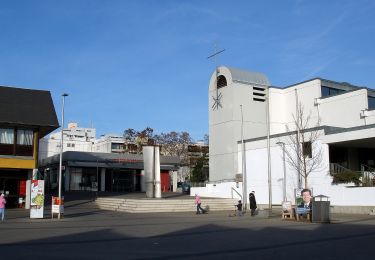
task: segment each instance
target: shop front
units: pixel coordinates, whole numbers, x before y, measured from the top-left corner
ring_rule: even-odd
[[[143,184],[142,185],[143,175],[143,159],[142,155],[136,154],[120,154],[102,153],[72,152],[63,152],[62,165],[62,189],[65,191],[120,192],[118,193],[142,192]],[[44,173],[44,179],[46,182],[46,192],[52,193],[57,191],[58,187],[59,159],[59,154],[42,160],[39,171]],[[177,170],[179,166],[179,159],[176,157],[161,157],[161,179],[163,187],[162,191],[166,192],[170,190],[170,173]]]

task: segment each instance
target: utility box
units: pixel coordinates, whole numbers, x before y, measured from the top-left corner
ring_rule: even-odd
[[[312,204],[312,222],[326,223],[330,223],[330,201],[328,201],[329,196],[322,195],[318,195],[314,197]]]

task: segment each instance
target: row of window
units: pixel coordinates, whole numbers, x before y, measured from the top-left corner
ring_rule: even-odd
[[[323,86],[321,87],[322,97],[334,96],[335,95],[341,94],[347,91],[340,89],[339,89]],[[369,96],[368,97],[368,107],[370,110],[375,109],[375,97]]]
[[[33,130],[27,129],[0,128],[0,155],[28,156],[33,156],[33,140],[34,134]]]

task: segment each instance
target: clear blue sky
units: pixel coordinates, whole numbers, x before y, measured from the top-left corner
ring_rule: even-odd
[[[207,58],[214,50],[215,43],[221,49],[227,49],[219,57],[217,64],[266,73],[273,85],[282,87],[316,77],[348,82],[357,85],[375,88],[375,1],[370,0],[336,1],[287,0],[279,1],[201,1],[175,1],[75,0],[57,1],[1,0],[0,5],[0,85],[47,90],[51,91],[59,121],[61,112],[61,93],[66,92],[71,95],[66,99],[65,122],[74,121],[83,127],[95,126],[98,135],[108,133],[122,134],[124,129],[131,128],[141,130],[150,125],[156,132],[188,131],[195,140],[201,139],[208,131],[208,82],[216,64]]]

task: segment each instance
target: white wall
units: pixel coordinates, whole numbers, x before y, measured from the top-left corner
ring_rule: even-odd
[[[239,187],[237,189],[237,183],[233,182],[222,182],[224,183],[211,184],[207,184],[206,187],[191,187],[191,191],[190,192],[191,196],[195,196],[193,195],[198,194],[201,196],[206,197],[229,198],[234,198],[239,199],[241,198],[239,194],[243,195],[242,194],[242,183],[238,184]]]
[[[320,146],[323,152],[323,162],[321,167],[314,172],[311,172],[308,177],[308,185],[313,191],[314,196],[322,194],[328,196],[332,205],[343,206],[375,206],[375,187],[353,187],[353,185],[332,185],[332,178],[329,174],[328,168],[329,158],[329,154],[328,145],[318,141],[318,146]],[[248,186],[247,191],[255,190],[258,204],[268,204],[268,182],[267,159],[267,148],[265,147],[246,151],[246,157]],[[282,148],[275,144],[275,139],[271,143],[271,164],[272,186],[272,204],[280,204],[282,200],[283,188],[283,169]],[[294,203],[294,189],[298,187],[298,179],[296,171],[286,162],[286,176],[287,198]],[[285,149],[290,149],[287,144]]]
[[[210,150],[209,157],[210,181],[216,181],[228,179],[234,179],[236,174],[242,171],[237,168],[238,163],[237,152],[237,141],[241,139],[241,110],[240,105],[243,105],[244,139],[262,136],[266,135],[266,102],[255,102],[252,100],[253,94],[253,85],[233,82],[231,73],[229,69],[224,67],[219,67],[219,75],[225,76],[227,80],[227,86],[221,88],[217,91],[222,94],[221,103],[221,107],[214,109],[212,107],[214,103],[213,97],[216,97],[216,72],[213,73],[210,81],[208,97],[209,99],[209,122]]]
[[[311,119],[308,125],[311,127],[316,126],[318,118],[318,112],[317,107],[314,106],[314,99],[321,97],[321,81],[318,79],[299,84],[295,86],[284,89],[280,89],[270,88],[270,131],[271,135],[274,134],[285,132],[285,126],[288,125],[290,130],[294,130],[295,129],[293,116],[296,116],[296,91],[297,89],[298,103],[303,105],[303,111],[305,116],[311,115]]]
[[[360,117],[361,110],[366,109],[368,105],[367,90],[363,89],[353,91],[339,95],[325,98],[321,99],[321,103],[319,107],[322,118],[322,125],[326,125],[340,127],[349,127],[365,125],[365,120]]]

